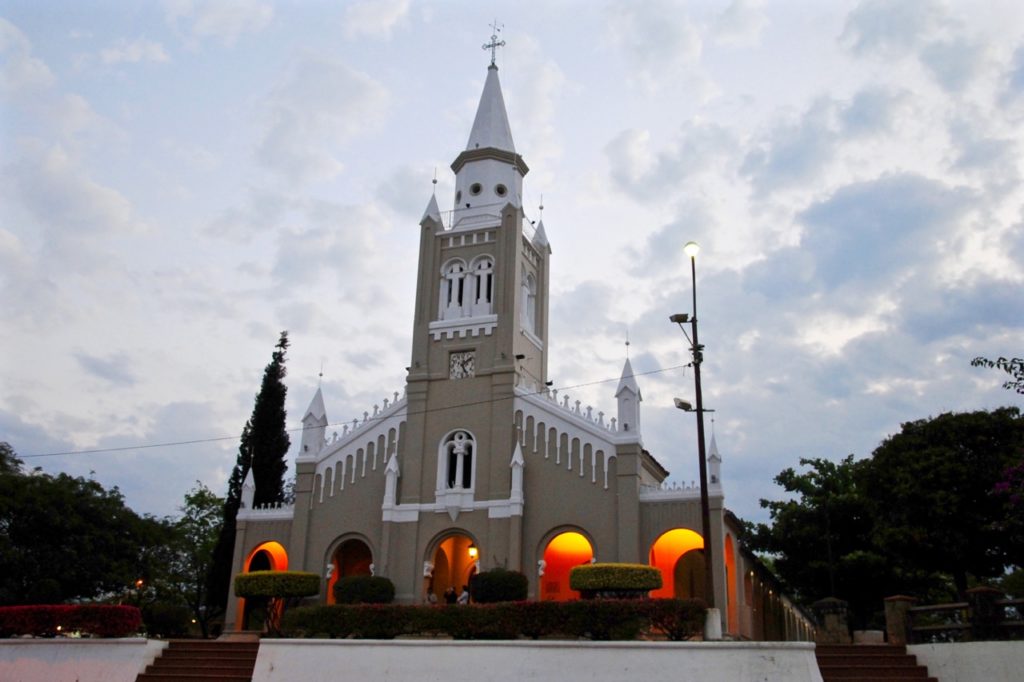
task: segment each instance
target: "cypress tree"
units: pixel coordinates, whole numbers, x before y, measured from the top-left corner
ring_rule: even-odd
[[[240,506],[242,485],[251,467],[255,484],[254,505],[284,502],[284,475],[287,468],[286,457],[291,442],[287,432],[285,402],[287,389],[282,380],[286,377],[285,356],[289,343],[286,331],[282,331],[271,360],[265,369],[260,390],[256,397],[252,415],[243,427],[236,463],[229,478],[228,491],[225,501],[223,522],[214,553],[208,580],[208,608],[219,611],[226,608],[231,578],[236,529],[236,516]]]

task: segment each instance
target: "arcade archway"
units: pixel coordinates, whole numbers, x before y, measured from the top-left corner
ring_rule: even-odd
[[[332,574],[327,586],[327,603],[331,604],[335,603],[334,587],[340,578],[349,576],[372,575],[371,567],[373,563],[372,553],[369,547],[363,540],[356,538],[351,538],[342,542],[333,553],[331,557],[331,563],[333,567]]]
[[[283,571],[288,569],[288,560],[287,553],[282,545],[274,540],[260,544],[252,550],[243,565],[243,572],[247,573],[266,570]],[[254,613],[262,611],[266,607],[265,600],[247,600],[240,597],[238,605],[238,616],[236,620],[240,629],[250,629],[250,620]]]
[[[571,569],[576,566],[590,563],[594,556],[593,548],[590,542],[582,533],[568,530],[557,535],[548,542],[543,554],[543,573],[539,579],[539,588],[538,601],[566,601],[580,598],[579,592],[571,589],[569,583]]]
[[[424,597],[428,600],[431,592],[439,603],[444,603],[446,593],[450,588],[457,596],[469,583],[471,577],[478,571],[478,558],[481,551],[470,536],[463,534],[452,534],[445,537],[439,542],[431,555],[430,568],[424,574]]]
[[[651,545],[649,565],[658,568],[662,575],[662,588],[650,592],[651,598],[677,598],[702,597],[704,581],[702,552],[704,547],[703,537],[690,529],[676,528],[664,533]],[[699,570],[699,575],[694,574]]]

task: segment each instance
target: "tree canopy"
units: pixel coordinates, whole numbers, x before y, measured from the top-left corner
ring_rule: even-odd
[[[1021,566],[1024,533],[1021,510],[1024,505],[1024,422],[1017,408],[1003,408],[989,412],[951,413],[903,424],[900,432],[882,441],[869,458],[856,461],[852,455],[837,463],[822,459],[802,459],[803,474],[788,467],[774,479],[789,495],[782,501],[761,500],[770,512],[771,523],[754,526],[749,543],[755,550],[772,554],[776,572],[794,595],[806,604],[831,595],[850,601],[853,622],[865,626],[882,607],[882,598],[897,593],[911,593],[927,599],[962,596],[970,581],[999,579],[1007,566]]]
[[[73,599],[89,599],[113,592],[120,592],[140,579],[147,580],[155,568],[149,550],[165,541],[159,522],[152,518],[140,517],[124,504],[123,496],[116,487],[108,490],[94,480],[64,474],[50,475],[37,470],[25,472],[9,444],[3,442],[0,446],[0,604],[57,603]]]

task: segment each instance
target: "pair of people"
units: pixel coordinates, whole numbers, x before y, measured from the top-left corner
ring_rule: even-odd
[[[470,596],[468,586],[464,585],[461,592],[457,594],[454,587],[448,587],[444,593],[444,602],[447,604],[469,604]],[[430,596],[434,596],[432,592]]]

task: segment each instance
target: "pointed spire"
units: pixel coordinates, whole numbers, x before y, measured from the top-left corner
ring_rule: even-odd
[[[466,149],[468,151],[480,148],[494,148],[515,153],[515,149],[498,75],[498,67],[493,64],[488,67],[486,80]]]
[[[543,219],[540,219],[537,224],[533,240],[534,245],[538,247],[547,247],[549,244],[545,229],[544,230]]]
[[[326,410],[324,404],[321,388],[318,388],[311,402],[303,419],[310,416],[317,420],[322,419],[326,417]]]
[[[716,441],[714,433],[712,434],[710,443],[708,451],[708,458],[716,458],[721,459]]]
[[[252,509],[254,500],[255,490],[255,483],[252,468],[250,467],[244,480],[241,491],[240,500],[240,508]]]
[[[420,222],[421,226],[428,218],[439,224],[443,223],[442,222],[440,211],[436,200],[436,196],[432,194],[432,195],[425,210]]]
[[[628,389],[638,396],[640,395],[640,390],[635,378],[633,370],[629,359],[627,358],[625,362],[619,384],[615,394],[617,398],[624,390]]]

